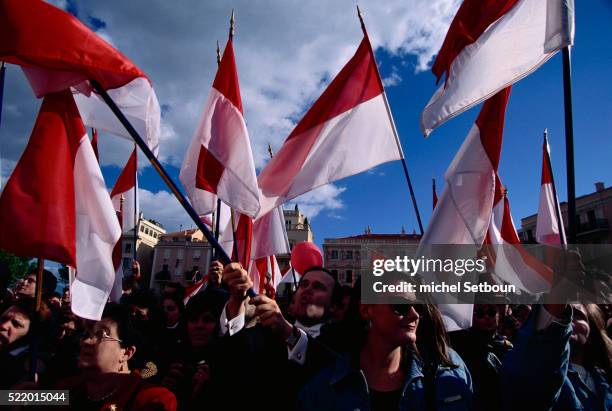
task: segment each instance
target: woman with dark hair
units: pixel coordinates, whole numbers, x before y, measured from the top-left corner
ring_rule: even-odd
[[[403,304],[359,304],[359,315],[367,323],[359,351],[348,357],[339,359],[334,366],[323,371],[307,384],[300,394],[298,409],[303,410],[418,410],[469,410],[472,402],[472,386],[470,374],[462,360],[448,345],[448,339],[440,313],[436,306],[427,304],[410,304],[405,300]]]
[[[0,370],[0,388],[5,389],[10,388],[16,384],[29,380],[31,367],[30,360],[30,349],[31,337],[34,333],[35,326],[35,322],[34,300],[24,297],[10,305],[0,316]],[[37,362],[38,372],[43,367],[38,357]]]
[[[564,402],[564,394],[571,397],[570,403],[578,402],[586,410],[607,410],[612,409],[612,390],[609,383],[612,369],[612,342],[606,333],[602,312],[596,304],[572,304],[572,333],[570,337],[570,359],[567,374],[568,385],[567,382],[562,389],[560,403]]]
[[[70,390],[70,408],[78,410],[106,410],[110,409],[133,410],[176,410],[176,397],[165,388],[154,386],[143,381],[138,373],[132,371],[136,359],[135,355],[141,342],[138,332],[134,329],[129,311],[125,307],[111,303],[106,306],[100,321],[89,323],[82,337],[78,365],[82,372],[79,376],[65,380],[58,387]]]

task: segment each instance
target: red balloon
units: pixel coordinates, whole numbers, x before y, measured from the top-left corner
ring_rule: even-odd
[[[291,253],[291,265],[298,273],[302,274],[309,269],[316,266],[321,267],[323,264],[323,259],[321,251],[314,243],[308,242],[301,242],[294,246]]]

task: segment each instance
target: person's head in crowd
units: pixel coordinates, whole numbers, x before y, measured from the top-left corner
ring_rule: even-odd
[[[168,282],[165,286],[164,285],[163,294],[174,294],[180,297],[181,298],[183,298],[184,294],[184,287],[178,282]]]
[[[223,264],[215,259],[210,265],[208,271],[208,287],[221,287],[222,281]]]
[[[77,318],[72,312],[64,312],[62,316],[60,317],[59,322],[59,332],[58,339],[62,339],[67,338],[74,336],[77,332],[78,323]]]
[[[60,309],[62,305],[62,299],[60,294],[54,291],[48,297],[48,301],[52,307],[57,308],[55,309]]]
[[[340,299],[341,293],[341,287],[335,275],[331,272],[321,267],[313,267],[305,271],[301,278],[297,289],[293,297],[292,313],[299,322],[306,326],[310,326],[327,321],[332,318],[333,313]]]
[[[146,290],[135,290],[125,301],[130,310],[135,325],[143,332],[150,325],[162,325],[157,323],[157,321],[161,320],[160,309],[158,301],[152,293]]]
[[[36,293],[37,273],[29,273],[23,280],[19,285],[16,290],[16,294],[20,297],[27,297],[34,298]],[[54,291],[57,285],[57,279],[49,270],[43,269],[42,295],[46,295]]]
[[[4,352],[9,351],[17,347],[21,347],[29,343],[29,338],[34,328],[35,314],[34,299],[24,297],[14,303],[4,310],[0,316],[0,352]]]
[[[172,327],[176,326],[181,318],[184,308],[183,304],[182,299],[175,294],[165,294],[162,298],[162,306],[164,317],[166,327]]]
[[[88,373],[95,374],[124,373],[130,373],[140,341],[140,337],[132,324],[130,312],[126,307],[112,303],[108,303],[104,310],[101,320],[89,324],[81,338],[80,351],[78,362],[79,368]]]
[[[71,297],[70,288],[68,287],[64,287],[62,297],[62,305],[65,306],[69,306],[71,302]]]
[[[512,315],[519,323],[521,327],[525,322],[529,316],[532,310],[532,309],[531,305],[524,304],[520,304],[520,305],[515,306],[512,311]]]
[[[219,293],[200,293],[193,297],[189,300],[185,309],[185,317],[187,340],[190,348],[194,351],[200,351],[206,349],[218,334],[219,325],[218,321],[226,299],[226,295]]]
[[[493,304],[475,304],[473,310],[473,318],[472,327],[480,332],[494,334],[500,326],[500,316],[498,306]]]
[[[520,324],[517,319],[510,315],[503,317],[501,323],[499,333],[504,336],[510,340],[513,340],[516,333],[520,327]]]
[[[340,322],[344,320],[347,314],[351,302],[352,294],[352,287],[346,286],[340,286],[338,303],[333,313],[333,322]]]
[[[570,347],[571,361],[583,366],[588,369],[595,367],[599,367],[609,375],[612,370],[612,341],[608,336],[605,330],[605,326],[603,314],[596,304],[572,304],[572,334],[570,338]]]

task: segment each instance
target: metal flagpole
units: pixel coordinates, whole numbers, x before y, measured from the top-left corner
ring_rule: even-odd
[[[214,234],[216,239],[218,240],[220,231],[220,219],[221,205],[221,201],[219,197],[217,195],[216,211],[216,215],[215,230]],[[219,43],[217,40],[216,55],[216,57],[218,66],[219,66],[221,59]],[[211,262],[215,260],[216,256],[214,252],[211,252]]]
[[[575,182],[574,155],[573,128],[572,92],[571,81],[571,59],[570,46],[567,46],[562,49],[563,73],[564,97],[566,152],[567,185],[568,207],[568,227],[567,240],[569,244],[575,244],[577,233]]]
[[[138,189],[137,176],[138,163],[137,158],[138,160],[138,148],[136,144],[134,144],[135,167],[134,176],[134,211],[133,209],[134,215],[134,230],[133,259],[137,261],[137,242],[139,230],[138,200],[138,196],[137,193]]]
[[[405,176],[408,186],[420,231],[421,236],[425,235],[416,199],[406,163],[405,158],[397,130],[386,94],[383,87],[383,93],[382,93],[387,113],[392,126],[393,131],[397,146],[401,156],[401,160]],[[363,33],[367,38],[367,32],[360,8],[357,5],[357,11]],[[370,48],[370,53],[374,59],[374,53],[368,41]],[[379,78],[380,80],[380,75],[377,64],[375,64]]]
[[[544,131],[544,142],[546,151],[545,154],[545,160],[550,171],[552,187],[553,191],[555,212],[558,225],[560,241],[562,245],[566,244],[565,240],[562,235],[563,221],[561,218],[560,208],[557,193],[556,186],[552,169],[549,147],[548,138],[548,131],[546,128]]]

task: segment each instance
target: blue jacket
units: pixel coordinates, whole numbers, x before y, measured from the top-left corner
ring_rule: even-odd
[[[339,411],[348,410],[352,411],[356,410],[365,411],[370,409],[369,390],[365,376],[362,371],[354,366],[348,358],[341,358],[336,362],[335,366],[325,369],[311,380],[303,389],[299,397],[297,410],[318,411],[332,410]],[[459,411],[471,409],[472,401],[472,383],[470,374],[463,361],[456,352],[449,349],[449,357],[458,368],[438,367],[436,372],[435,387],[436,411]],[[424,379],[421,361],[415,357],[411,356],[407,373],[400,400],[399,410],[421,411],[426,409]]]
[[[570,363],[568,369],[567,376],[565,380],[558,400],[553,410],[568,410],[595,411],[603,411],[612,410],[612,390],[606,376],[605,372],[597,367],[591,371],[595,387],[595,392],[591,391]]]

